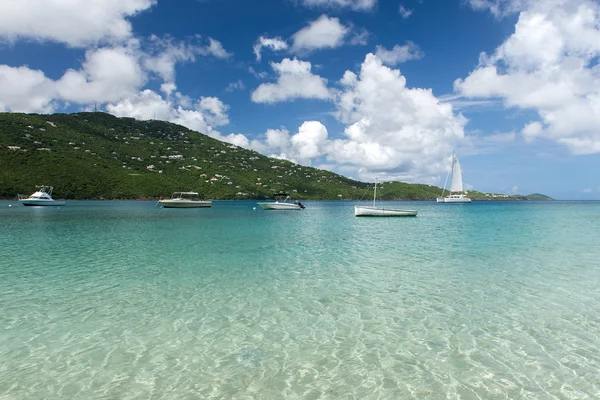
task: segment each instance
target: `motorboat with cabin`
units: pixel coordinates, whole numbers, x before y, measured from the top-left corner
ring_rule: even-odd
[[[26,196],[21,194],[18,195],[19,202],[24,206],[63,206],[67,203],[63,200],[55,200],[52,198],[53,186],[39,185],[41,186],[36,186],[37,190],[32,194],[30,196]]]
[[[161,199],[157,202],[164,208],[203,208],[212,206],[212,201],[208,200],[202,200],[197,192],[174,192],[170,198],[165,199]]]

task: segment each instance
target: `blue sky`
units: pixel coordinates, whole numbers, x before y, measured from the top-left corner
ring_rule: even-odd
[[[264,154],[331,170],[359,180],[397,180],[443,185],[453,149],[460,156],[466,187],[487,192],[522,193],[541,192],[560,199],[600,199],[600,6],[593,0],[267,0],[252,2],[244,0],[70,0],[4,0],[0,5],[0,111],[51,113],[99,109],[120,116],[171,121]]]

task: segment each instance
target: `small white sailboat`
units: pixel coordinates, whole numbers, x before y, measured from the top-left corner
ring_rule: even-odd
[[[306,208],[301,202],[297,200],[294,202],[288,201],[290,198],[289,194],[285,193],[279,193],[274,195],[277,201],[273,202],[261,202],[257,203],[262,209],[267,210],[298,210]]]
[[[18,195],[19,201],[23,206],[63,206],[67,203],[63,200],[54,200],[51,195],[54,187],[50,186],[41,185],[43,186],[36,186],[37,191],[29,196],[25,196],[20,194]]]
[[[174,192],[171,198],[165,199],[161,199],[157,202],[164,208],[196,208],[211,207],[212,203],[210,200],[201,200],[197,192]]]
[[[450,191],[449,195],[444,197],[446,186],[448,179],[448,175],[444,186],[442,196],[437,198],[437,203],[470,203],[473,201],[463,193],[463,188],[462,173],[460,164],[458,158],[454,152],[453,153],[451,169],[450,173],[452,174]]]
[[[375,182],[374,189],[373,206],[355,206],[355,216],[389,217],[416,216],[418,212],[415,210],[405,210],[377,207],[377,179]]]

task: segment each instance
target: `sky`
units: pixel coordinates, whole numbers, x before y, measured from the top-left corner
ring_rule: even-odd
[[[465,188],[487,192],[517,194],[542,193],[558,199],[600,199],[600,3],[593,0],[95,0],[1,0],[0,5],[0,111],[42,113],[90,111],[96,109],[119,116],[170,121],[211,136],[274,157],[333,171],[360,181],[402,181],[443,186],[454,150],[461,162]]]

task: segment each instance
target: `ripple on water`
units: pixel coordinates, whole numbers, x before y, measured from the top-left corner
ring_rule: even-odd
[[[86,202],[57,212],[31,214],[21,210],[0,211],[13,233],[0,239],[5,256],[0,261],[0,360],[0,398],[290,398],[443,399],[447,398],[560,399],[596,398],[599,392],[600,309],[597,232],[592,223],[600,212],[599,206],[512,204],[473,204],[472,208],[442,207],[416,202],[420,217],[409,219],[355,219],[350,204],[315,202],[301,213],[271,213],[252,210],[252,203],[215,204],[213,209],[169,213],[142,203],[109,203],[88,207]],[[31,236],[31,229],[44,231],[47,235]]]

